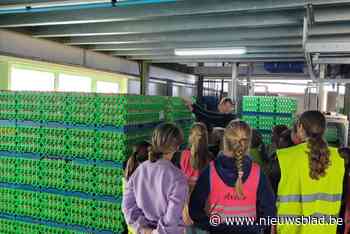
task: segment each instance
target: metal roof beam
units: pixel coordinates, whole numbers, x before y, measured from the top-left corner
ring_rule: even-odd
[[[86,48],[97,51],[119,51],[123,50],[124,51],[131,50],[129,51],[138,50],[161,50],[165,49],[186,48],[201,48],[222,47],[245,46],[252,46],[256,47],[265,46],[302,46],[302,37],[293,37],[291,38],[276,39],[254,40],[242,40],[238,41],[214,42],[174,42],[152,43],[135,43],[131,44],[109,45],[100,45],[90,46]]]
[[[224,61],[232,59],[245,59],[266,58],[298,58],[303,57],[303,53],[287,53],[283,54],[279,53],[276,54],[270,53],[268,54],[249,54],[237,56],[237,55],[210,56],[138,56],[132,57],[129,59],[136,60],[179,60],[183,59],[186,60],[188,59],[193,60],[210,59],[220,59]]]
[[[326,7],[318,9],[315,9],[314,12],[315,22],[333,22],[346,21],[350,21],[350,13],[349,15],[350,10],[350,6],[342,5],[340,6],[330,7]]]
[[[207,66],[205,67],[194,67],[193,69],[193,73],[197,75],[210,76],[231,76],[232,74],[232,69],[230,66],[224,67]],[[254,69],[255,72],[254,75],[267,76],[277,75],[280,76],[286,76],[291,75],[291,73],[281,73],[277,74],[271,73],[265,70],[257,71]],[[240,75],[245,76],[247,75],[247,71],[240,69]],[[293,74],[292,72],[292,75],[296,77],[296,76],[305,77],[306,74]]]
[[[134,50],[122,51],[124,50],[119,51],[115,51],[111,53],[111,55],[118,56],[155,56],[153,55],[162,56],[166,55],[170,56],[175,54],[173,49],[166,49],[162,50],[156,49],[158,50],[154,50],[150,49],[152,50]],[[296,47],[277,46],[273,47],[248,47],[247,50],[248,53],[301,53],[304,51],[303,50],[300,45],[300,47],[294,46]]]
[[[314,59],[313,58],[313,62],[316,64],[350,64],[350,57],[320,57],[322,58]]]
[[[243,62],[247,63],[254,62],[299,62],[303,62],[306,60],[302,57],[301,59],[300,57],[296,58],[286,58],[280,57],[282,58],[257,58],[251,59],[253,58],[237,59],[224,59],[226,60],[213,58],[211,59],[198,59],[192,60],[194,59],[181,60],[177,59],[159,60],[152,60],[152,63],[156,64],[159,63],[194,63],[203,62],[207,63],[236,62]]]
[[[306,0],[305,2],[306,4],[319,5],[330,5],[345,4],[350,3],[350,0]]]
[[[350,34],[350,29],[348,21],[347,23],[326,23],[313,25],[310,30],[309,33],[310,36],[321,35],[332,35],[345,34]]]
[[[49,25],[72,24],[81,23],[104,22],[126,21],[144,19],[158,17],[181,16],[189,15],[208,14],[256,11],[276,10],[295,9],[304,8],[304,0],[286,0],[282,1],[278,0],[257,0],[243,1],[221,0],[220,2],[212,0],[203,0],[201,1],[180,1],[173,3],[148,4],[146,8],[144,5],[136,5],[125,7],[120,6],[105,8],[85,9],[70,11],[45,12],[37,13],[15,14],[10,14],[1,17],[0,26],[5,27],[17,27],[30,26]]]
[[[26,1],[20,0],[3,0],[0,2],[0,6],[9,5],[17,5],[24,6],[32,4],[43,3],[59,2],[56,0],[24,0]],[[70,0],[62,0],[65,1],[72,1]]]
[[[312,53],[350,53],[350,42],[331,42],[331,41],[326,43],[322,42],[307,42],[305,48],[307,52]]]
[[[33,35],[37,37],[58,37],[81,36],[106,35],[140,34],[143,33],[156,33],[189,30],[208,29],[254,27],[268,27],[277,26],[300,25],[302,22],[303,16],[303,12],[289,11],[277,12],[246,14],[236,14],[209,16],[193,16],[171,17],[166,18],[141,21],[119,22],[99,23],[84,25],[77,24],[71,25],[45,26],[34,28]]]
[[[253,39],[272,38],[276,37],[280,38],[287,37],[295,37],[302,36],[302,30],[300,27],[292,26],[286,27],[256,28],[237,29],[237,28],[214,29],[196,30],[161,33],[142,34],[124,35],[91,36],[64,38],[56,38],[60,41],[68,45],[76,45],[99,44],[115,44],[134,43],[136,42],[141,43],[160,42],[165,41],[180,42],[203,41],[225,41],[247,39]]]

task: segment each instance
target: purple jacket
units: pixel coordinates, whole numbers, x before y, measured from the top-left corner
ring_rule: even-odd
[[[140,228],[147,227],[154,229],[153,233],[166,234],[180,234],[184,232],[185,226],[183,222],[182,215],[183,208],[188,194],[188,188],[187,181],[181,170],[177,168],[168,160],[161,159],[154,163],[147,161],[141,164],[130,178],[126,186],[123,196],[122,208],[127,223],[135,229],[136,233],[140,233]]]

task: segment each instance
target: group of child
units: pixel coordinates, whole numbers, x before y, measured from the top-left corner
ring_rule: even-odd
[[[188,140],[189,148],[179,151],[184,141],[182,131],[175,124],[169,123],[160,124],[154,131],[151,142],[138,145],[129,159],[125,171],[125,186],[122,207],[126,221],[129,226],[129,233],[154,234],[200,234],[209,233],[213,234],[244,233],[336,233],[337,225],[311,226],[281,225],[277,226],[265,225],[251,225],[245,224],[229,225],[222,221],[229,217],[249,217],[256,221],[260,218],[283,216],[312,216],[319,214],[340,216],[345,194],[347,172],[344,160],[335,148],[329,147],[323,139],[326,126],[325,117],[318,111],[306,111],[301,116],[292,130],[282,126],[274,128],[271,151],[275,152],[270,156],[262,141],[261,135],[246,123],[239,120],[232,120],[225,128],[218,131],[212,130],[213,137],[209,136],[206,125],[202,123],[194,123]],[[217,155],[209,150],[209,140],[214,140],[220,146]],[[211,219],[213,215],[220,216],[221,222],[213,224]]]

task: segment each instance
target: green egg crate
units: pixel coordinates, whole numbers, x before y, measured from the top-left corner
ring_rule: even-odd
[[[110,168],[87,165],[80,165],[71,161],[59,160],[50,160],[46,159],[38,160],[32,159],[14,158],[0,157],[0,182],[6,183],[31,185],[34,187],[40,188],[44,187],[67,191],[76,191],[86,193],[92,195],[109,195],[118,197],[122,197],[122,186],[123,170],[118,168]]]
[[[276,117],[275,121],[275,125],[285,125],[289,127],[287,128],[291,128],[292,127],[294,122],[294,118],[284,117]]]
[[[297,110],[297,102],[295,99],[286,97],[279,97],[277,98],[276,99],[276,113],[290,113],[294,114]]]
[[[243,112],[252,112],[273,113],[292,114],[296,113],[297,109],[297,103],[296,99],[288,97],[263,96],[247,96],[243,97]]]
[[[243,99],[242,107],[244,112],[258,112],[259,108],[259,98],[256,96],[244,96]]]
[[[37,121],[58,122],[73,124],[106,125],[117,126],[121,126],[133,124],[147,123],[159,121],[160,117],[166,106],[168,100],[164,97],[150,96],[93,94],[71,93],[56,93],[34,92],[16,92],[0,91],[0,119],[25,120]]]
[[[127,134],[117,132],[113,132],[89,130],[54,128],[28,127],[0,127],[0,150],[5,151],[12,151],[26,153],[32,152],[56,156],[65,156],[71,158],[82,158],[94,160],[107,160],[119,162],[124,162],[127,156],[126,153],[130,144],[135,144],[147,138],[151,135],[152,129],[139,131],[139,132]]]
[[[115,95],[77,93],[23,92],[14,92],[0,91],[0,120],[11,120],[0,124],[0,182],[5,185],[0,190],[0,212],[15,218],[9,219],[0,219],[0,233],[21,233],[77,234],[82,232],[71,231],[73,227],[89,228],[97,233],[107,231],[120,234],[125,230],[121,204],[123,173],[121,166],[131,152],[132,146],[146,140],[150,140],[153,130],[158,123],[165,120],[177,123],[183,129],[186,141],[192,124],[192,114],[188,110],[181,98],[171,98],[155,96]],[[51,224],[19,220],[15,217],[23,216],[35,220],[51,222],[70,227],[64,228],[51,227]]]
[[[15,220],[11,220],[3,219],[0,218],[0,233],[9,234],[40,234],[38,233],[47,234],[47,233],[54,234],[84,234],[83,232],[73,231],[61,228],[59,228],[49,227],[44,225],[27,223]]]
[[[258,116],[254,116],[246,115],[247,116],[243,116],[242,120],[246,122],[250,125],[251,128],[258,129],[259,125],[259,120]]]
[[[48,193],[39,193],[16,189],[0,188],[0,212],[10,214],[17,214],[23,216],[28,216],[39,219],[56,221],[56,222],[73,225],[81,225],[86,227],[95,228],[98,230],[111,230],[116,233],[120,233],[124,230],[123,223],[123,216],[120,204],[101,201],[97,201]]]
[[[275,119],[274,117],[266,116],[259,116],[259,129],[266,130],[270,130],[274,127],[275,123]]]
[[[189,111],[189,110],[185,104],[185,102],[179,97],[168,97],[168,103],[165,110],[165,120],[169,122],[172,122],[185,119],[193,119],[193,116],[191,111]]]
[[[259,112],[260,112],[267,113],[265,112],[274,113],[275,111],[275,97],[266,96],[263,96],[259,97]]]
[[[339,135],[337,127],[333,126],[328,126],[326,131],[325,136],[326,140],[331,143],[336,142],[339,140]]]

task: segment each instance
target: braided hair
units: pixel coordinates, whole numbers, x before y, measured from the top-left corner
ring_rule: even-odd
[[[225,130],[224,137],[224,150],[231,153],[235,159],[235,164],[237,171],[237,179],[235,184],[236,196],[239,199],[244,199],[245,195],[243,189],[243,175],[244,177],[243,164],[244,158],[248,153],[251,140],[251,129],[246,122],[234,120],[229,123]]]
[[[305,136],[307,140],[309,163],[309,175],[311,179],[318,180],[326,175],[326,171],[331,164],[330,157],[330,153],[327,142],[323,138],[324,133],[326,128],[326,120],[324,116],[321,112],[317,111],[305,111],[301,116],[299,120],[299,129],[300,125],[304,131]]]

